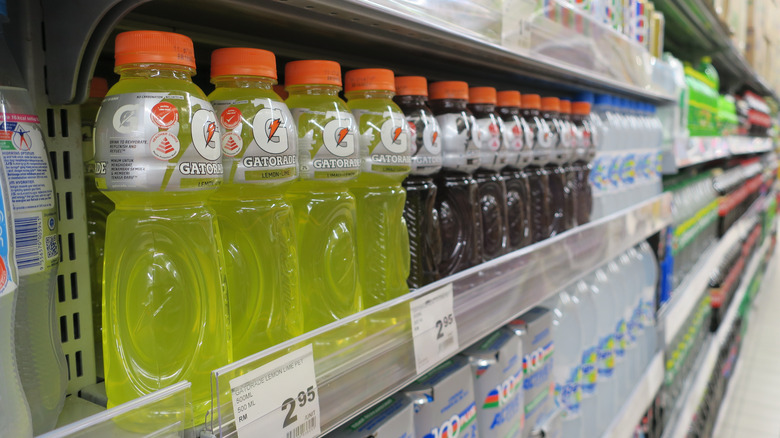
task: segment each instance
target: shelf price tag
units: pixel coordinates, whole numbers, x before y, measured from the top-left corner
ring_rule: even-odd
[[[452,285],[449,284],[436,291],[415,300],[410,303],[414,349],[417,373],[422,374],[440,360],[447,358],[456,352],[459,346],[457,332],[457,327],[453,310],[453,296]]]
[[[246,374],[230,380],[236,428],[239,438],[266,436],[289,438],[306,438],[319,436],[321,432],[319,397],[315,376],[312,345],[307,346],[281,357]]]

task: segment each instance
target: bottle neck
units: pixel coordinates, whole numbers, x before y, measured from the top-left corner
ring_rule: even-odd
[[[507,119],[511,117],[511,116],[515,116],[520,114],[520,109],[517,107],[506,106],[504,107],[497,107],[497,112],[501,115],[503,119]]]
[[[235,88],[256,89],[271,90],[276,81],[271,78],[256,76],[221,76],[212,79],[212,83],[218,88]]]
[[[437,99],[429,101],[431,108],[435,114],[441,114],[465,111],[467,108],[467,101],[464,99]]]
[[[358,99],[392,99],[395,93],[389,90],[358,90],[356,91],[350,91],[345,93],[345,97],[349,100]]]
[[[536,108],[521,108],[521,113],[524,118],[528,118],[539,117],[540,115],[540,110]]]
[[[425,108],[427,100],[426,96],[410,95],[395,95],[393,99],[396,104],[403,108],[414,109],[420,109]]]
[[[482,116],[496,112],[495,111],[496,105],[491,103],[474,103],[468,105],[469,109],[477,116]]]
[[[334,85],[325,85],[303,84],[298,84],[294,85],[286,86],[286,89],[290,95],[322,95],[337,96],[342,87]]]
[[[121,65],[116,68],[116,72],[120,74],[120,80],[133,78],[152,79],[174,79],[192,82],[192,76],[196,73],[194,69],[185,66],[170,64],[151,64],[137,64]]]

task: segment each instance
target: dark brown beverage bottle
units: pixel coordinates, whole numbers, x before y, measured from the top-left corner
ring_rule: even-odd
[[[577,224],[581,225],[589,222],[591,215],[593,203],[592,190],[590,183],[591,162],[595,155],[595,148],[593,142],[593,128],[590,120],[591,104],[587,102],[574,102],[572,105],[572,120],[576,129],[575,165],[576,173],[576,208]]]
[[[565,231],[565,214],[568,188],[566,184],[566,174],[564,166],[566,157],[560,140],[563,129],[563,123],[560,117],[560,100],[555,97],[546,97],[541,99],[541,116],[547,123],[553,143],[551,158],[544,166],[549,175],[550,203],[552,216],[551,237]]]
[[[541,116],[541,97],[536,94],[527,94],[522,96],[521,105],[521,115],[533,133],[534,142],[532,160],[525,168],[529,184],[531,212],[530,220],[532,237],[534,243],[538,242],[550,237],[553,231],[552,227],[553,215],[551,208],[551,197],[549,179],[549,173],[544,166],[550,161],[553,147],[556,139],[548,124]]]

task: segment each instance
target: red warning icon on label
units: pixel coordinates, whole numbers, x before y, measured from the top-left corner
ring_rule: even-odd
[[[233,132],[229,132],[222,137],[222,150],[225,155],[232,157],[237,155],[241,151],[243,144],[241,137],[237,134]]]
[[[160,102],[152,107],[150,114],[151,121],[160,128],[169,128],[175,124],[178,120],[178,110],[174,105],[168,102]]]
[[[221,115],[220,120],[223,126],[228,129],[231,130],[238,126],[241,121],[242,112],[238,108],[234,107],[229,107],[223,111]]]
[[[178,138],[169,132],[164,131],[153,135],[150,141],[150,148],[153,155],[157,158],[166,161],[174,157],[179,153],[180,145]]]

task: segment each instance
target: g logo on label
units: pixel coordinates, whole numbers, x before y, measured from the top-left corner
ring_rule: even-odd
[[[257,112],[253,120],[253,131],[255,141],[262,150],[269,153],[276,154],[283,153],[289,149],[287,125],[288,117],[279,108],[263,108]]]
[[[337,118],[328,122],[323,129],[322,135],[324,145],[329,152],[338,157],[347,157],[356,153],[356,141],[354,129],[354,123],[352,118],[346,117],[344,118]]]
[[[423,144],[430,154],[435,155],[439,155],[441,152],[441,141],[438,124],[434,118],[429,119],[425,118],[423,120],[425,127],[423,133]]]
[[[217,142],[220,137],[216,117],[213,111],[209,109],[199,109],[192,116],[191,128],[192,140],[193,144],[200,155],[207,160],[212,161],[218,160],[221,156],[221,148],[217,147]]]
[[[386,118],[381,127],[380,134],[381,141],[389,152],[400,154],[405,153],[409,148],[409,132],[406,126],[405,120],[401,116],[385,113],[384,115]]]
[[[138,108],[138,104],[129,104],[121,106],[115,113],[112,120],[114,129],[119,133],[124,134],[128,134],[136,131],[138,123],[137,114]]]

